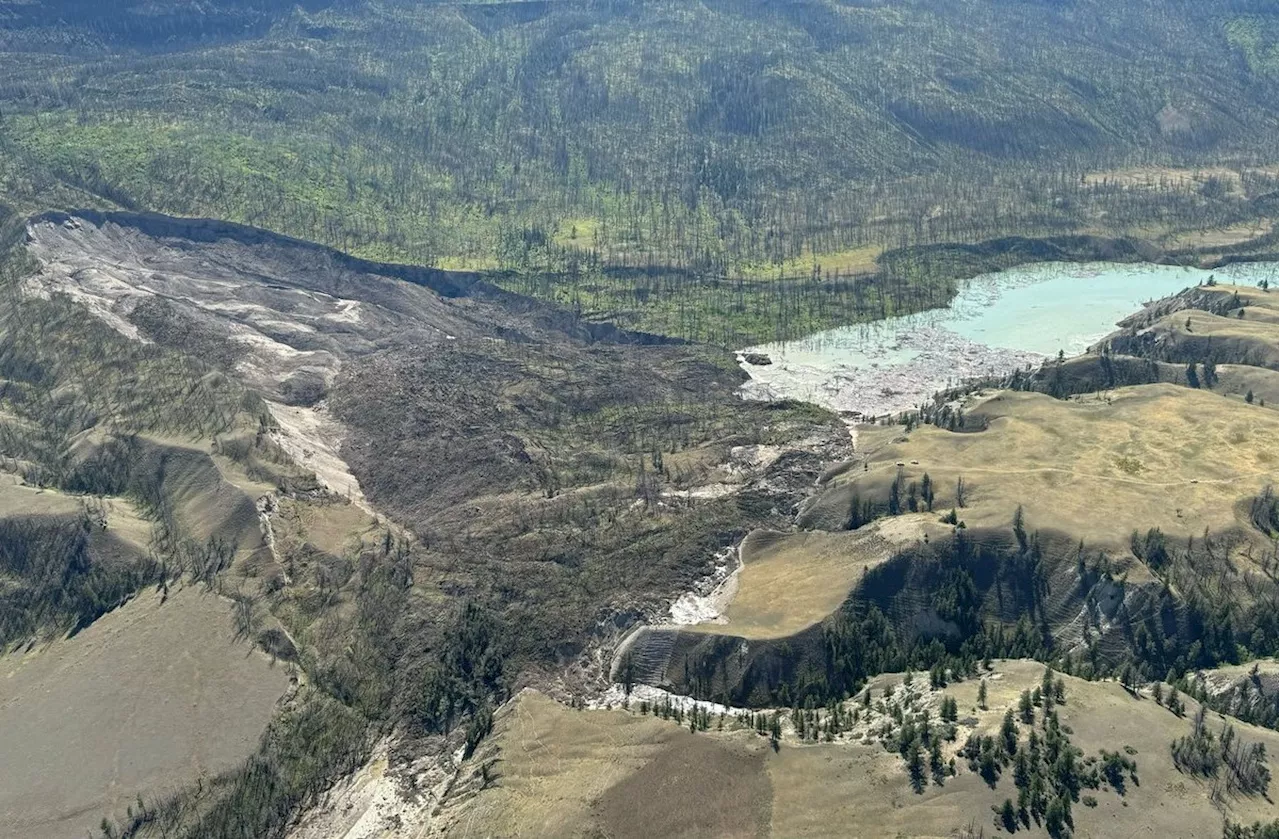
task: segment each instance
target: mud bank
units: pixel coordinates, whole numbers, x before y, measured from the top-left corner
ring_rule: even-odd
[[[929,395],[965,379],[1000,374],[1038,363],[1058,353],[1075,355],[1114,330],[1116,323],[1146,303],[1206,282],[1215,275],[1218,281],[1248,285],[1276,275],[1273,263],[1238,263],[1213,270],[1146,263],[1040,263],[964,280],[953,303],[946,308],[823,332],[804,339],[749,347],[740,352],[741,365],[751,378],[741,391],[746,398],[768,400],[788,398],[811,402],[860,419],[909,410]],[[769,364],[747,363],[746,357],[768,357]]]

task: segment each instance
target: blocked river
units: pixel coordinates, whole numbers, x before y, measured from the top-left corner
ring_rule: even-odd
[[[1114,330],[1116,322],[1151,302],[1215,278],[1219,284],[1254,285],[1265,277],[1275,282],[1278,267],[1272,263],[1242,263],[1211,270],[1144,263],[1043,263],[1023,266],[962,281],[951,306],[871,323],[836,328],[793,341],[771,343],[745,349],[742,353],[768,355],[771,364],[742,364],[753,379],[743,387],[745,397],[761,399],[793,398],[868,417],[910,409],[927,396],[962,379],[1002,373],[1037,363],[1062,351],[1068,356],[1079,353]]]

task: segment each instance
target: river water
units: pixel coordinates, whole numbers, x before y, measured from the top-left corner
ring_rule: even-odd
[[[929,395],[962,379],[1008,372],[1062,353],[1076,355],[1115,329],[1115,323],[1151,302],[1215,278],[1219,284],[1253,285],[1265,277],[1275,282],[1278,268],[1274,263],[1243,263],[1212,270],[1141,263],[1039,263],[961,281],[956,298],[949,307],[825,331],[798,340],[760,345],[742,352],[768,354],[772,365],[742,364],[753,379],[743,387],[744,397],[758,399],[793,398],[868,417],[910,409]]]

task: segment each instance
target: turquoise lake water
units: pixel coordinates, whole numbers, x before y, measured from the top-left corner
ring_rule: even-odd
[[[1213,270],[1149,264],[1085,263],[1043,263],[1015,268],[962,281],[951,307],[827,331],[795,341],[766,344],[748,350],[768,354],[774,363],[766,366],[743,365],[754,379],[743,391],[752,398],[799,398],[835,409],[872,415],[908,409],[929,395],[959,379],[1005,372],[1058,354],[1076,355],[1115,329],[1116,322],[1137,311],[1145,304],[1207,281],[1211,275],[1221,284],[1254,285],[1265,277],[1276,283],[1277,267],[1274,263],[1244,263]]]

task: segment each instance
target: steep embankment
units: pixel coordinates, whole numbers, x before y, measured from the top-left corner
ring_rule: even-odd
[[[628,650],[632,660],[645,663],[634,678],[736,703],[771,704],[796,700],[798,690],[820,697],[854,689],[859,678],[892,661],[914,664],[935,638],[954,656],[1011,644],[1025,653],[1040,650],[1102,667],[1136,654],[1155,676],[1192,663],[1185,651],[1197,641],[1197,655],[1234,655],[1236,642],[1269,649],[1267,625],[1274,610],[1274,528],[1261,512],[1277,461],[1272,412],[1192,388],[1157,385],[1112,390],[1105,396],[1060,401],[1038,394],[999,392],[972,399],[964,409],[963,431],[928,425],[864,435],[862,463],[831,472],[797,518],[800,528],[851,533],[800,532],[784,536],[753,536],[744,547],[745,565],[725,623],[641,634]],[[889,618],[892,638],[877,636],[885,662],[840,661],[830,636],[874,631],[861,623],[872,607]],[[1209,613],[1228,606],[1236,625],[1220,643],[1201,637]],[[1030,622],[1008,637],[989,637],[973,647],[972,635],[992,620],[1012,628],[1020,621]],[[954,509],[958,529],[938,520]],[[897,544],[877,538],[892,526]],[[827,588],[808,584],[818,574],[826,578]]]
[[[43,839],[80,835],[98,828],[104,815],[119,815],[142,800],[152,802],[188,784],[235,769],[253,750],[291,680],[288,668],[240,642],[230,600],[195,587],[178,585],[164,592],[150,589],[68,639],[27,651],[0,656],[0,809],[9,835]]]

